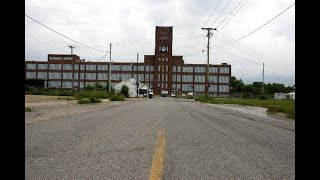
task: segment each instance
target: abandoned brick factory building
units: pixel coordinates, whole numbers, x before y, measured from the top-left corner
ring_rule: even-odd
[[[139,63],[121,62],[113,62],[111,65],[111,82],[113,86],[122,80],[134,78],[148,86],[155,94],[159,94],[161,90],[166,90],[170,92],[178,89],[181,93],[193,92],[199,94],[205,94],[205,91],[208,90],[208,94],[220,97],[229,97],[231,94],[230,88],[231,84],[231,65],[224,63],[217,65],[209,64],[209,79],[207,79],[206,68],[207,64],[184,64],[183,56],[173,56],[172,52],[173,30],[173,26],[156,26],[155,39],[155,55],[144,55],[144,62]],[[35,85],[45,88],[65,88],[77,90],[83,89],[86,85],[91,84],[99,83],[105,86],[109,80],[108,71],[110,67],[109,62],[90,62],[82,60],[76,55],[54,54],[48,54],[48,61],[25,61],[25,74],[26,84],[31,82]],[[211,85],[206,89],[207,82]]]

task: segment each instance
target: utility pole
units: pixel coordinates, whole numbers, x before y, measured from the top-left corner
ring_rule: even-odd
[[[178,65],[176,65],[176,71],[175,69],[176,73],[176,90],[175,97],[178,98],[178,85],[177,78],[178,74],[177,69]]]
[[[76,48],[70,45],[69,47],[71,48],[71,52],[72,62],[72,92],[74,92],[74,63],[73,52],[73,48]]]
[[[211,33],[212,30],[216,30],[216,28],[202,28],[202,30],[207,30],[207,35],[208,39],[207,46],[207,62],[206,73],[207,71],[206,76],[206,82],[207,80],[205,87],[206,88],[205,91],[205,95],[209,94],[208,93],[209,81],[209,53],[210,43],[210,39],[212,35],[212,31]]]
[[[264,95],[264,61],[263,63],[263,77],[262,90],[262,95]]]
[[[148,75],[149,73],[148,84],[147,97],[148,98],[149,98],[150,84],[150,63],[149,65],[149,71]]]
[[[109,82],[108,80],[109,93],[111,93],[111,51],[112,43],[110,43],[110,56],[109,69]]]
[[[136,70],[137,74],[137,81],[136,79],[137,83],[136,81],[137,87],[137,99],[138,97],[139,91],[139,87],[138,74],[138,63],[139,55],[137,52],[137,72]]]

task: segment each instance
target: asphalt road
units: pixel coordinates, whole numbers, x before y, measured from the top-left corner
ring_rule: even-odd
[[[120,103],[114,106],[102,105],[95,111],[85,112],[77,114],[55,117],[49,120],[41,122],[26,123],[25,132],[25,179],[144,179],[148,179],[155,152],[159,130],[165,134],[164,179],[276,179],[295,179],[295,129],[294,121],[277,120],[229,110],[211,105],[188,100],[156,97],[156,98]]]

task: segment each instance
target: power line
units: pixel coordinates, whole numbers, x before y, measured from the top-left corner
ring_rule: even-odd
[[[235,15],[235,14],[239,13],[238,12],[243,6],[247,1],[247,0],[244,1],[244,2],[239,8],[233,15],[224,25],[221,29],[221,30],[224,29],[224,28],[231,20]]]
[[[104,58],[105,57],[110,53],[108,51],[104,56],[100,58],[97,62]]]
[[[220,14],[216,19],[211,26],[217,21],[217,18],[218,20],[221,16],[221,15],[225,10],[228,6],[230,4],[231,0],[229,0],[228,4],[227,4]]]
[[[238,4],[236,5],[232,11],[230,11],[230,12],[225,19],[218,24],[217,27],[218,28],[228,17],[229,16],[234,12],[237,8],[244,0],[240,0]],[[229,22],[232,18],[236,13],[229,19]],[[240,9],[242,6],[239,8]]]
[[[98,49],[95,48],[82,43],[72,39],[56,31],[40,22],[34,19],[27,15],[24,15],[27,17],[41,25],[54,32],[70,40],[79,44],[90,48],[95,50],[105,52],[109,52],[107,51],[106,51]]]
[[[254,56],[250,54],[242,49],[239,49],[240,51],[245,53],[250,56]],[[217,37],[215,37],[219,39],[221,38]],[[234,48],[235,48],[233,44],[232,46]]]
[[[25,34],[25,36],[26,36],[33,39],[38,41],[42,43],[52,47],[56,49],[62,50],[63,51],[67,51],[60,48],[56,47],[52,45],[42,41],[29,35]]]
[[[263,65],[263,63],[259,63],[245,58],[241,57],[229,52],[230,51],[227,52],[220,49],[215,49],[226,54],[230,56],[232,55],[240,59],[253,63],[260,65]],[[274,67],[278,68],[279,69],[281,68],[276,67],[277,66],[273,67],[272,69],[268,69],[274,72],[279,73],[279,71],[277,71],[273,68],[276,68]],[[215,46],[213,46],[217,48],[219,47]]]
[[[244,38],[252,34],[258,30],[272,21],[278,17],[294,5],[296,4],[294,3],[291,5],[279,14],[277,15],[273,18],[264,24],[253,31],[249,33],[248,34],[243,36],[237,40],[235,41],[239,41]]]
[[[222,1],[220,0],[214,9],[210,14],[207,20],[202,27],[204,27],[210,19],[214,12],[220,3]]]
[[[249,60],[241,57],[229,52],[227,53],[226,52],[221,50],[220,48],[219,50],[217,46],[212,46],[216,48],[216,50],[220,51],[221,52],[225,53],[229,55],[231,54],[232,55],[236,57],[244,60],[250,62],[260,65],[262,65],[262,63],[258,63],[254,61]]]
[[[240,48],[241,48],[240,45],[246,48],[247,49],[251,50],[250,54],[251,53],[253,53],[254,52],[256,56],[261,58],[267,61],[271,62],[275,64],[278,64],[278,60],[273,61],[269,60],[274,58],[272,58],[267,56],[262,54],[262,53],[255,50],[239,42],[236,42],[235,40],[228,36],[218,31],[217,31],[219,34],[224,36],[230,39],[231,40],[232,40],[230,44],[230,45],[234,44],[238,46]],[[225,46],[223,45],[221,46],[217,46],[220,47]],[[289,66],[291,65],[287,65],[286,64],[284,65]],[[227,38],[221,37],[225,39]],[[261,56],[256,55],[258,54]]]

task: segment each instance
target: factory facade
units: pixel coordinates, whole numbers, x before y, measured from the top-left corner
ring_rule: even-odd
[[[132,63],[134,62],[113,62],[110,66],[110,62],[90,62],[80,59],[78,55],[55,54],[48,54],[48,61],[25,61],[25,76],[26,84],[31,84],[39,87],[48,88],[55,88],[72,89],[76,91],[81,90],[89,84],[99,83],[105,86],[111,77],[111,84],[114,86],[123,80],[133,78],[147,85],[155,94],[159,94],[161,90],[166,90],[169,92],[176,90],[183,93],[193,92],[199,94],[205,94],[206,92],[211,95],[221,97],[229,97],[231,94],[230,85],[231,87],[231,65],[224,63],[216,65],[210,64],[208,69],[209,75],[207,80],[207,64],[185,64],[182,56],[172,56],[173,26],[156,26],[155,37],[155,55],[144,55],[144,62]],[[111,75],[109,78],[109,68],[111,68]]]

